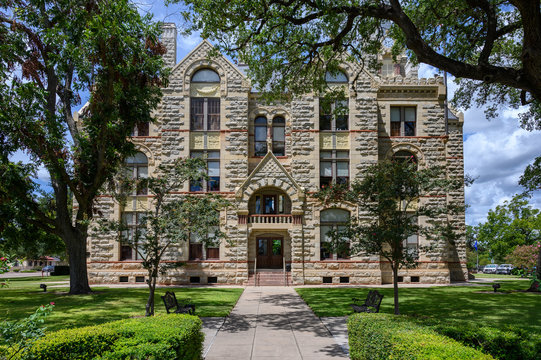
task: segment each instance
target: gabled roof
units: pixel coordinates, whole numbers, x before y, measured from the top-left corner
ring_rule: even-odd
[[[266,165],[271,164],[278,167],[279,171],[285,175],[290,182],[293,187],[297,190],[298,194],[304,194],[304,190],[294,179],[290,174],[279,161],[270,149],[260,162],[246,179],[239,187],[236,191],[236,197],[241,197],[243,190],[251,184],[252,180]]]
[[[205,46],[209,47],[210,49],[214,49],[214,46],[206,39],[204,39],[196,46],[185,56],[171,69],[171,73],[172,73],[178,68],[186,61],[197,51],[201,48]],[[237,66],[228,59],[221,53],[219,53],[221,58],[230,66],[240,75],[244,78],[247,79],[247,78],[244,72],[240,70]]]

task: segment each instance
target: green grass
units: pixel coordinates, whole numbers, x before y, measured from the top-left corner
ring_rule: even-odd
[[[68,286],[60,288],[48,288],[47,293],[40,289],[39,284],[44,283],[67,280],[69,276],[55,276],[41,279],[33,277],[10,279],[10,287],[0,289],[0,319],[16,320],[27,316],[34,312],[36,308],[43,304],[54,302],[56,307],[53,312],[46,320],[47,330],[54,330],[100,324],[106,322],[144,315],[148,292],[148,288],[116,288],[92,287],[94,293],[87,295],[68,295]],[[243,290],[238,288],[173,288],[179,303],[186,299],[190,299],[196,306],[196,315],[203,317],[220,317],[227,316],[239,298]],[[155,314],[166,313],[161,297],[166,290],[157,288],[155,299]]]
[[[463,286],[420,288],[399,288],[400,314],[428,317],[438,320],[451,321],[504,328],[508,325],[514,325],[536,333],[541,333],[541,295],[533,293],[513,292],[515,290],[524,290],[528,288],[529,282],[518,280],[500,281],[502,294],[493,294],[491,285],[481,286]],[[297,288],[296,290],[318,316],[344,316],[352,314],[351,304],[352,297],[365,298],[370,289],[366,288]],[[381,313],[394,313],[393,288],[377,288],[384,296],[380,309]],[[479,293],[484,290],[489,293]]]
[[[472,274],[474,275],[476,279],[490,279],[494,278],[507,279],[521,279],[521,277],[519,276],[513,275],[495,274],[491,274],[475,273],[477,274]]]

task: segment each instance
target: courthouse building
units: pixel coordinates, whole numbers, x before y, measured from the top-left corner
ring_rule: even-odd
[[[325,208],[311,196],[323,186],[333,183],[346,183],[360,179],[371,164],[395,157],[414,157],[419,167],[444,166],[449,178],[463,178],[463,115],[445,111],[446,88],[441,77],[418,79],[417,68],[403,58],[394,63],[389,55],[381,55],[382,68],[379,72],[363,69],[358,64],[344,63],[339,74],[327,75],[329,86],[343,86],[347,99],[322,108],[318,94],[308,94],[294,98],[288,103],[266,104],[245,75],[245,69],[222,56],[208,57],[212,44],[202,41],[180,62],[176,62],[176,30],[173,24],[164,24],[163,40],[168,50],[165,59],[172,72],[161,103],[155,113],[156,123],[135,128],[133,140],[140,152],[126,161],[136,177],[151,175],[159,164],[172,162],[181,157],[203,157],[208,165],[208,182],[186,184],[176,194],[215,192],[228,198],[234,204],[221,212],[221,227],[228,239],[215,248],[206,248],[195,239],[169,252],[167,260],[182,261],[187,264],[158,278],[161,284],[254,284],[256,277],[260,283],[315,284],[383,284],[392,282],[392,273],[388,263],[377,255],[358,256],[328,251],[325,246],[328,231],[345,223],[350,216],[363,215],[363,208],[347,203]],[[404,247],[419,249],[419,266],[414,269],[404,269],[399,272],[401,282],[446,283],[467,278],[464,235],[465,219],[463,213],[448,219],[458,225],[463,234],[454,246],[442,242],[423,252],[422,236],[410,236]],[[119,243],[115,237],[92,234],[88,243],[88,269],[91,283],[145,282],[146,273],[135,250]],[[113,219],[123,219],[131,226],[136,227],[142,213],[149,208],[152,198],[143,191],[132,196],[124,209],[106,195],[99,198],[100,213]],[[419,201],[434,206],[448,202],[464,204],[464,191],[422,197]],[[347,109],[338,113],[327,110],[338,107]]]

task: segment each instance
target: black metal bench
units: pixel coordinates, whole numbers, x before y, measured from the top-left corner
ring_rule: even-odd
[[[188,303],[183,305],[179,305],[177,301],[175,293],[170,291],[166,291],[165,295],[161,297],[164,303],[166,310],[168,314],[172,312],[175,313],[187,313],[191,315],[195,315],[195,305]]]
[[[379,311],[380,305],[384,296],[380,294],[375,290],[370,290],[368,294],[366,299],[362,305],[360,303],[362,299],[356,298],[351,299],[355,302],[351,305],[353,309],[356,313],[362,312],[373,313],[378,313]]]

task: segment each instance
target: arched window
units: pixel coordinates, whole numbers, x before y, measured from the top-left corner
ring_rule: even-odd
[[[220,97],[191,97],[190,114],[190,122],[191,130],[197,130],[201,131],[208,130],[220,130]],[[207,87],[212,84],[219,85],[220,83],[220,76],[213,70],[205,68],[197,71],[192,77],[191,82],[196,86],[200,84]],[[202,88],[202,90],[209,91],[205,88]]]
[[[326,73],[325,79],[327,83],[348,83],[348,79],[347,75],[343,72],[339,70],[335,73],[332,73],[328,71]]]
[[[139,186],[139,179],[146,178],[148,177],[148,160],[146,154],[139,152],[134,155],[129,157],[125,159],[126,167],[128,172],[128,176],[135,181],[137,185],[134,190],[136,192],[132,195],[147,195],[147,188],[145,187]]]
[[[264,156],[267,152],[267,119],[262,116],[258,116],[254,121],[254,156]]]
[[[337,243],[333,243],[332,239],[329,235],[329,232],[333,230],[343,230],[350,217],[350,212],[342,209],[328,209],[320,212],[320,260],[345,259],[349,259],[349,250],[350,246],[348,239],[343,239]]]
[[[279,156],[285,156],[285,119],[280,116],[273,119],[272,128],[272,143],[273,151],[274,155]]]
[[[417,159],[414,154],[409,151],[405,150],[399,150],[393,154],[392,159],[395,161],[406,162],[410,162],[416,164],[418,163]]]
[[[220,82],[220,78],[218,74],[214,70],[206,68],[198,70],[194,73],[192,77],[191,82],[196,83],[196,82],[207,83],[218,83]]]

